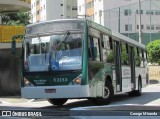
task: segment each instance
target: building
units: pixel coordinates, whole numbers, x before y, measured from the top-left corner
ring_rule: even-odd
[[[31,10],[32,16],[31,20],[33,23],[36,22],[48,20],[51,20],[65,18],[77,18],[77,0],[31,0]]]
[[[1,14],[5,14],[14,12],[18,12],[23,11],[21,12],[25,11],[29,11],[30,9],[30,3],[29,5],[30,0],[0,0],[0,25],[1,23]]]
[[[138,4],[138,0],[78,0],[78,14],[81,15],[85,15],[86,13],[87,18],[98,23],[107,27],[115,31],[119,32],[132,38],[138,40],[139,24],[139,15]],[[156,0],[141,0],[141,23],[142,35],[143,39],[147,39],[145,43],[150,42],[148,41],[154,40],[160,37],[158,34],[160,31],[160,25],[159,21],[160,17],[160,1]]]
[[[8,37],[15,33],[14,30],[15,32],[16,25],[15,27],[11,26],[0,26],[0,96],[7,96],[16,95],[20,95],[20,85],[21,81],[20,74],[20,61],[19,57],[16,56],[18,55],[12,55],[11,52],[11,43],[5,43],[1,40],[3,37],[4,35],[7,40],[11,40],[12,37]],[[21,11],[23,12],[30,11],[30,0],[0,0],[0,25],[1,23],[1,15],[11,13],[16,13]],[[22,44],[21,43],[17,43],[16,47],[18,52],[22,51],[20,49]]]

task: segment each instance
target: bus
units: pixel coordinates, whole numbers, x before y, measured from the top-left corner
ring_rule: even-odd
[[[148,83],[148,75],[146,67],[147,63],[147,54],[146,50],[145,45],[141,44],[134,40],[124,36],[94,22],[86,19],[64,19],[60,20],[56,20],[40,22],[32,24],[26,26],[26,30],[23,38],[21,59],[22,63],[21,64],[22,68],[21,77],[21,93],[23,98],[39,99],[40,98],[47,99],[51,104],[56,105],[61,105],[65,104],[68,99],[87,99],[92,100],[95,104],[100,105],[108,104],[111,102],[114,95],[122,93],[127,93],[131,96],[140,96],[142,92],[142,87],[145,87]],[[15,42],[13,42],[12,46],[12,51],[15,51]]]

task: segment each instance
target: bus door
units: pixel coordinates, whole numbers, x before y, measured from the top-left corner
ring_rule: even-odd
[[[115,60],[115,66],[116,80],[116,90],[117,92],[121,92],[122,90],[122,76],[121,61],[121,55],[120,57],[121,46],[119,41],[113,41],[114,47],[114,52],[115,56],[114,54]]]
[[[135,66],[134,53],[134,48],[130,46],[129,47],[130,60],[131,70],[131,86],[132,90],[136,88],[136,84],[135,71]]]

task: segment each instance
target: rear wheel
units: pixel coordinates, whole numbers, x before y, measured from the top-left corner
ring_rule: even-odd
[[[111,103],[114,93],[113,87],[111,82],[107,81],[106,82],[104,90],[104,97],[100,98],[99,97],[97,98],[93,98],[92,100],[95,104],[99,105],[103,105]]]
[[[129,96],[141,96],[142,92],[142,82],[139,78],[138,83],[138,89],[136,90],[132,90],[134,91],[129,92]]]
[[[67,102],[68,99],[48,99],[48,102],[54,105],[58,105],[58,106],[62,105]]]

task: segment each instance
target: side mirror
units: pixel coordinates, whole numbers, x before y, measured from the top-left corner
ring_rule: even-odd
[[[16,40],[19,39],[23,39],[23,35],[15,35],[17,36],[13,36],[12,39],[12,44],[11,48],[12,50],[12,54],[16,54]]]

